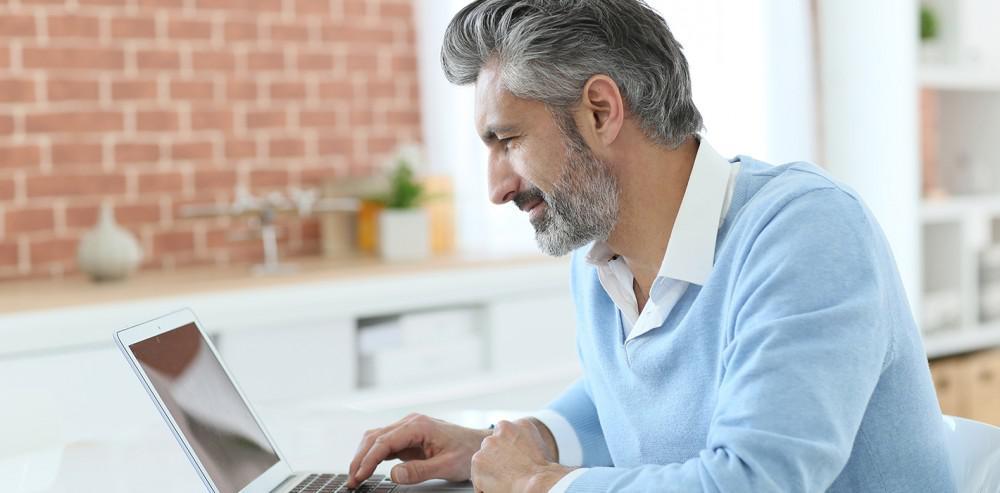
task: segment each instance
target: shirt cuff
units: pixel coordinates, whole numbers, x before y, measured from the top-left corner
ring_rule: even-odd
[[[580,468],[572,471],[559,480],[547,493],[565,493],[576,478],[585,473],[588,469]]]
[[[545,425],[551,433],[555,441],[558,452],[559,463],[566,466],[573,467],[579,467],[583,465],[583,451],[579,438],[574,429],[567,419],[556,412],[549,409],[544,409],[534,413],[533,416]]]

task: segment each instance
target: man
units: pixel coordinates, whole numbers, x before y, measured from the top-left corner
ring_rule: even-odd
[[[542,249],[553,256],[574,252],[571,275],[578,322],[577,344],[584,376],[534,418],[496,424],[495,430],[474,430],[416,415],[366,434],[350,469],[355,485],[385,459],[403,459],[390,473],[401,484],[431,479],[470,480],[484,492],[608,491],[945,492],[955,490],[944,447],[942,423],[923,349],[889,250],[878,225],[856,195],[811,164],[797,163],[774,167],[743,156],[726,161],[699,137],[702,120],[692,101],[686,60],[663,20],[639,0],[481,0],[458,12],[446,32],[441,61],[450,82],[476,86],[476,125],[489,150],[489,186],[493,203],[512,202],[527,213]]]

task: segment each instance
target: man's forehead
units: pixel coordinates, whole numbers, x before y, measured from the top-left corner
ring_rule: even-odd
[[[501,82],[496,70],[485,66],[480,72],[476,82],[475,121],[477,129],[484,138],[491,132],[502,130],[507,130],[531,120],[527,116],[537,110],[536,106],[543,107],[542,103],[519,98],[506,89]]]

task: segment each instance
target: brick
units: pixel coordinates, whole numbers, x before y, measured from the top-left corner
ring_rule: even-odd
[[[235,67],[235,56],[231,53],[225,52],[197,51],[192,54],[192,68],[195,72],[210,71],[232,71]]]
[[[332,156],[343,155],[348,155],[352,153],[354,144],[351,136],[323,136],[318,140],[317,147],[318,152],[321,156],[334,155]]]
[[[160,207],[158,203],[140,203],[136,204],[120,204],[115,206],[115,213],[116,221],[124,225],[133,225],[155,223],[160,222],[161,212]],[[141,180],[140,182],[140,190],[141,188]]]
[[[396,97],[396,85],[394,80],[382,80],[380,81],[369,81],[366,86],[366,90],[367,94],[370,99],[388,99]]]
[[[159,144],[143,143],[118,143],[114,149],[115,163],[122,164],[153,162],[159,161],[161,154]]]
[[[0,68],[6,68],[10,67],[10,47],[5,44],[0,43]]]
[[[54,262],[74,261],[76,257],[76,252],[79,240],[75,238],[58,238],[32,241],[29,246],[29,256],[32,266]]]
[[[0,15],[0,32],[4,38],[17,37],[32,37],[36,36],[36,23],[34,15],[18,15],[7,13],[2,14],[4,15]]]
[[[350,17],[360,17],[368,15],[368,6],[372,3],[368,0],[341,0],[342,6],[342,10],[345,16]]]
[[[235,21],[227,20],[223,27],[223,34],[225,41],[230,42],[255,40],[259,38],[258,27],[257,23],[251,22]]]
[[[329,2],[320,0],[295,0],[294,7],[295,13],[300,16],[317,16],[321,18],[327,17],[331,15]]]
[[[31,144],[26,145],[12,144],[0,144],[0,170],[22,168],[37,168],[41,163],[41,150],[40,146]]]
[[[349,53],[346,58],[345,68],[350,72],[365,72],[372,73],[377,70],[377,60],[375,54]]]
[[[181,193],[183,186],[183,176],[178,172],[165,172],[163,173],[144,173],[139,175],[138,180],[139,194],[155,193]]]
[[[307,91],[304,83],[300,82],[275,82],[270,85],[269,91],[271,99],[280,100],[302,100],[306,98]]]
[[[229,159],[241,159],[252,158],[257,157],[256,142],[252,140],[228,140],[225,144],[225,157]]]
[[[338,117],[336,113],[332,111],[317,111],[303,110],[299,116],[299,123],[301,127],[333,127],[338,125]]]
[[[194,249],[194,234],[190,231],[167,231],[154,234],[153,241],[153,255],[159,255],[165,253],[184,251],[189,251]]]
[[[214,99],[214,84],[210,81],[201,81],[175,80],[170,83],[170,95],[171,99],[180,100],[195,100],[202,101]]]
[[[47,81],[47,99],[54,102],[69,101],[95,101],[100,98],[100,93],[98,81],[92,80],[54,78]]]
[[[18,103],[34,101],[36,96],[35,91],[35,85],[33,80],[22,78],[13,78],[9,79],[0,79],[0,102]]]
[[[231,111],[227,110],[206,110],[192,109],[190,116],[190,128],[195,131],[202,130],[223,130],[230,131],[233,127],[233,115]]]
[[[268,155],[273,158],[284,157],[302,157],[305,153],[305,144],[302,138],[276,138],[269,141],[268,146]]]
[[[382,20],[389,18],[408,20],[412,19],[413,15],[411,1],[407,0],[399,1],[382,0],[378,5],[378,17]]]
[[[0,241],[0,266],[9,267],[17,266],[19,262],[18,251],[18,243],[15,241]]]
[[[114,6],[120,7],[122,4],[121,0],[76,0],[81,5],[90,6],[113,7]]]
[[[179,9],[184,7],[185,0],[138,0],[139,7],[145,7],[165,9]]]
[[[347,81],[330,81],[326,82],[322,82],[319,86],[319,98],[326,100],[352,100],[355,96],[355,92],[351,83]]]
[[[296,64],[297,69],[301,71],[330,71],[334,69],[334,57],[329,53],[299,53]]]
[[[247,7],[251,12],[258,13],[281,13],[284,7],[283,2],[285,0],[242,0],[246,2]],[[320,2],[324,0],[316,0]]]
[[[283,187],[288,185],[289,181],[288,172],[284,170],[254,170],[250,172],[250,183],[251,187]]]
[[[211,39],[212,35],[212,24],[207,21],[188,19],[170,19],[167,26],[167,36],[173,40],[204,40]]]
[[[218,10],[245,11],[250,11],[250,6],[246,0],[196,0],[195,7],[199,10]]]
[[[248,129],[275,128],[280,128],[287,125],[287,119],[284,111],[276,110],[258,110],[246,112],[245,124]]]
[[[408,72],[416,73],[417,69],[417,59],[415,53],[407,53],[403,54],[393,54],[390,61],[390,68],[393,73]]]
[[[121,101],[155,100],[158,96],[158,86],[156,80],[141,80],[129,79],[127,80],[114,80],[111,84],[111,96],[114,101]]]
[[[158,203],[131,203],[129,204],[115,204],[113,213],[115,221],[122,225],[131,226],[142,224],[158,223],[160,219],[160,207]],[[100,207],[94,204],[75,204],[67,207],[65,213],[66,226],[70,229],[88,229],[97,224]]]
[[[0,200],[10,200],[14,198],[15,192],[15,184],[13,178],[6,178],[0,177]]]
[[[370,153],[374,154],[387,153],[394,150],[398,145],[396,137],[369,136],[367,140],[367,148]]]
[[[186,143],[177,143],[172,146],[171,155],[172,159],[183,160],[198,160],[209,159],[213,157],[213,145],[209,142],[188,142]]]
[[[31,208],[25,208],[8,210],[5,214],[4,222],[6,233],[13,234],[26,233],[40,231],[50,231],[54,229],[54,211],[52,207],[33,207]]]
[[[50,14],[46,17],[47,25],[47,33],[50,38],[83,38],[94,39],[100,37],[100,27],[98,18],[79,14],[59,15]]]
[[[122,70],[124,66],[124,52],[116,48],[89,48],[67,47],[24,47],[22,51],[22,62],[24,67],[28,69],[78,70]]]
[[[284,53],[280,51],[264,51],[262,52],[247,53],[247,67],[251,72],[258,71],[281,71],[286,69]]]
[[[220,189],[230,190],[237,184],[237,175],[235,171],[231,170],[197,170],[194,174],[194,185],[196,193],[200,193],[206,191]]]
[[[152,39],[156,37],[156,23],[154,18],[131,18],[115,17],[111,19],[111,37],[114,39]]]
[[[25,128],[28,133],[96,133],[114,131],[121,131],[123,127],[123,117],[120,112],[102,111],[96,111],[84,112],[78,111],[76,112],[59,112],[30,114],[26,116]]]
[[[14,121],[12,116],[0,114],[0,135],[8,135],[14,132]]]
[[[126,190],[126,181],[124,176],[103,174],[76,175],[60,174],[61,175],[29,176],[26,181],[28,198],[45,197],[91,196],[102,196],[118,194],[123,194]]]
[[[279,24],[275,23],[270,26],[268,30],[269,35],[272,41],[283,42],[303,42],[309,40],[309,29],[303,24]]]
[[[136,130],[143,132],[159,132],[176,131],[179,127],[179,114],[173,111],[159,110],[149,110],[147,111],[138,111],[136,115]]]
[[[226,90],[226,99],[231,101],[250,100],[257,100],[257,83],[253,81],[243,81],[231,80],[227,83]]]
[[[174,51],[158,50],[138,50],[136,53],[136,62],[138,70],[180,70],[181,66],[181,62],[179,53]]]
[[[415,126],[420,124],[420,112],[414,109],[409,110],[391,110],[387,112],[385,121],[390,127],[411,126]]]
[[[101,143],[69,142],[57,142],[52,144],[51,151],[51,158],[53,166],[74,165],[101,165],[103,157],[103,149]]]

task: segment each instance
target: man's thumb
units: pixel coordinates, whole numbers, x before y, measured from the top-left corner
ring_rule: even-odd
[[[425,460],[414,460],[399,464],[393,467],[390,472],[390,476],[393,481],[398,484],[413,484],[418,483],[432,479],[443,479],[443,469],[445,465],[445,458],[440,456]]]

